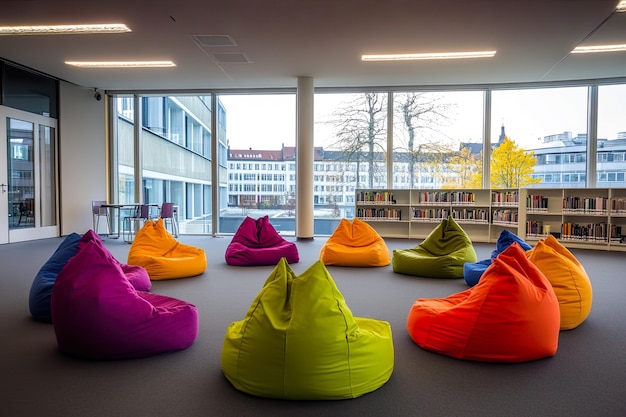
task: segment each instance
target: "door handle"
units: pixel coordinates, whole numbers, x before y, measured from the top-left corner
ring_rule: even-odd
[[[5,184],[0,184],[1,190],[2,188],[2,193],[6,193],[7,191],[7,186],[9,185]]]

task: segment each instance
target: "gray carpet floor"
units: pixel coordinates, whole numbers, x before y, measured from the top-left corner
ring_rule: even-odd
[[[180,236],[181,242],[201,247],[206,251],[208,267],[205,273],[196,277],[153,283],[153,292],[179,298],[196,304],[200,317],[199,335],[194,344],[186,350],[147,358],[121,361],[92,361],[73,358],[59,352],[52,325],[32,321],[28,308],[28,295],[33,278],[62,240],[58,238],[0,246],[0,388],[0,417],[105,417],[296,416],[438,416],[591,417],[625,417],[626,411],[626,253],[572,250],[590,275],[594,293],[593,307],[587,320],[576,329],[560,332],[558,353],[552,358],[518,364],[499,364],[462,361],[423,350],[410,339],[406,330],[406,318],[412,303],[419,297],[444,297],[468,288],[464,281],[413,277],[395,274],[390,266],[379,268],[357,268],[327,267],[354,315],[389,321],[392,328],[395,353],[395,368],[390,380],[378,390],[355,399],[335,401],[293,401],[258,398],[236,391],[220,371],[220,356],[225,331],[230,322],[242,319],[273,267],[231,267],[224,262],[224,253],[230,237]],[[302,259],[291,267],[300,274],[317,260],[325,238],[296,242]],[[120,240],[108,239],[104,243],[119,261],[126,262],[129,245]],[[390,250],[414,247],[419,241],[399,239],[386,241]],[[474,244],[479,259],[486,259],[494,248],[494,244]]]

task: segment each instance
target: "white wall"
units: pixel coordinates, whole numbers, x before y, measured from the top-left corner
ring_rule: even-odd
[[[73,232],[82,234],[92,227],[91,200],[107,200],[106,171],[106,125],[105,100],[95,101],[93,89],[80,87],[64,82],[60,82],[59,133],[60,189],[60,216],[62,237]]]

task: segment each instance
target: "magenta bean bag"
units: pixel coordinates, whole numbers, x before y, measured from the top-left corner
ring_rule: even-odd
[[[277,265],[281,258],[285,258],[289,264],[299,262],[299,255],[296,243],[287,241],[276,231],[269,221],[268,215],[255,220],[249,216],[245,218],[233,237],[225,252],[225,259],[227,264],[237,266]]]
[[[188,302],[161,295],[135,290],[120,265],[106,249],[95,241],[86,241],[81,247],[78,253],[69,260],[58,276],[52,293],[51,308],[53,325],[59,348],[63,352],[70,355],[93,359],[130,359],[185,349],[195,341],[198,331],[198,313],[196,307]]]
[[[123,264],[113,258],[121,268],[126,277],[134,288],[139,291],[149,291],[152,284],[147,270],[142,266]],[[93,242],[101,247],[108,252],[101,239],[93,230],[88,230],[83,236],[79,244],[79,249],[88,242]]]
[[[36,320],[51,323],[52,319],[50,309],[51,295],[58,275],[68,261],[77,254],[81,246],[84,246],[85,242],[91,241],[104,247],[101,239],[93,230],[89,230],[83,235],[76,233],[72,233],[66,237],[46,263],[41,267],[32,284],[29,296],[29,307],[32,317]],[[151,287],[151,282],[147,272],[143,267],[124,264],[119,263],[127,278],[133,287],[140,291],[149,291]]]

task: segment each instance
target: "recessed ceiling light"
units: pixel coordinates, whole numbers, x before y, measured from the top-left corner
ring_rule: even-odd
[[[173,67],[177,65],[171,61],[90,61],[65,61],[65,64],[83,68],[138,68],[161,67]]]
[[[10,26],[0,27],[0,35],[39,35],[62,34],[83,34],[106,33],[118,33],[129,32],[131,31],[125,24],[91,24],[87,25],[55,25],[33,26]]]
[[[616,44],[612,45],[606,45],[584,46],[579,46],[572,50],[571,53],[576,54],[589,53],[612,52],[619,52],[626,51],[626,44]]]
[[[449,59],[485,58],[495,56],[496,51],[475,51],[473,52],[451,52],[429,53],[401,54],[389,54],[367,55],[362,55],[362,61],[387,61],[410,60],[426,60]]]
[[[619,12],[626,12],[626,0],[621,0],[616,7],[616,11]]]

